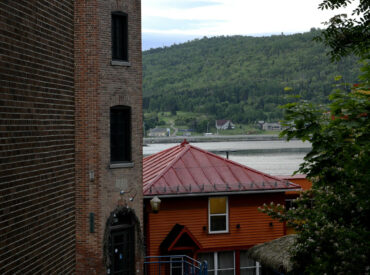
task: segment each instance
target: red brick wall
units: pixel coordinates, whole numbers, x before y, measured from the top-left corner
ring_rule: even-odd
[[[126,205],[134,210],[142,225],[142,104],[141,21],[140,12],[141,8],[139,0],[128,1],[118,0],[83,0],[75,2],[75,54],[76,126],[76,183],[77,193],[76,197],[77,223],[76,237],[77,245],[77,273],[95,273],[101,274],[106,272],[106,268],[103,264],[103,239],[106,222],[111,212],[121,205]],[[110,163],[110,106],[124,105],[132,107],[131,135],[132,139],[132,167],[111,168]],[[129,63],[119,66],[111,64],[111,11],[120,11],[128,13],[129,37]],[[95,232],[90,234],[89,227],[89,213],[95,213]],[[141,257],[142,251],[138,242],[136,250],[138,262],[136,268],[141,274]],[[94,172],[94,181],[89,179],[89,172]],[[120,190],[128,191],[124,195],[120,195]],[[128,199],[135,196],[133,203]]]
[[[75,266],[75,251],[74,136],[74,65],[73,54],[74,44],[73,40],[74,8],[72,0],[35,0],[0,1],[0,124],[0,274],[73,273]]]

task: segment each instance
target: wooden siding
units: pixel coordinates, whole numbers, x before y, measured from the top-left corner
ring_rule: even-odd
[[[297,184],[305,191],[311,189],[312,185],[312,182],[305,178],[297,178],[291,177],[293,178],[286,178],[291,182]],[[287,191],[286,194],[289,195],[299,195],[300,191]]]
[[[277,203],[284,203],[284,193],[275,193],[273,194],[235,195],[229,197],[229,233],[213,234],[208,234],[208,197],[168,198],[163,198],[160,211],[155,214],[150,211],[149,199],[145,201],[147,220],[146,235],[147,255],[160,255],[159,247],[161,243],[175,224],[178,223],[187,227],[202,246],[202,251],[210,251],[244,249],[254,245],[275,239],[284,235],[284,225],[258,211],[258,207],[266,203],[273,201]],[[240,224],[240,229],[237,228],[237,224]],[[269,226],[271,221],[274,226]],[[203,227],[207,228],[205,231]]]

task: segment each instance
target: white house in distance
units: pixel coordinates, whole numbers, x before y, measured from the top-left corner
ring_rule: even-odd
[[[222,129],[223,130],[230,129],[234,129],[235,127],[235,125],[230,121],[232,120],[216,120],[216,129],[218,130]]]
[[[278,123],[269,123],[265,122],[262,126],[262,130],[267,130],[278,131],[282,130],[282,128],[281,124],[277,122]]]

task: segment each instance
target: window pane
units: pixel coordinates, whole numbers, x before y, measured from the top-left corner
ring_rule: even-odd
[[[202,253],[198,254],[198,261],[203,262],[203,261],[207,261],[208,265],[208,270],[213,270],[214,268],[214,254],[213,252],[211,253]],[[210,274],[209,272],[208,274]]]
[[[218,252],[218,269],[230,268],[234,268],[234,252],[232,251],[227,251],[225,252]]]
[[[211,231],[226,231],[226,216],[212,216],[210,217],[211,221]]]
[[[128,26],[127,15],[123,14],[112,14],[112,58],[115,59],[121,60],[128,61]]]
[[[218,275],[234,275],[234,270],[220,270],[219,272],[218,270]]]
[[[240,251],[240,266],[243,267],[254,267],[256,266],[256,262],[252,259],[247,257],[247,250],[243,250],[245,251]]]
[[[256,268],[249,268],[247,269],[241,269],[240,271],[240,275],[255,275],[256,273]]]
[[[226,214],[226,201],[227,201],[226,197],[216,197],[214,198],[210,198],[210,214]]]
[[[111,149],[110,147],[111,155],[111,162],[118,161],[131,161],[131,135],[130,130],[131,132],[130,121],[130,108],[123,106],[117,106],[111,108],[110,125],[110,133]]]

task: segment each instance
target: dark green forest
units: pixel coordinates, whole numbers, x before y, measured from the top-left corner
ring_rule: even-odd
[[[359,72],[359,66],[355,57],[346,57],[339,62],[331,63],[324,45],[312,40],[321,31],[313,29],[308,33],[289,35],[278,35],[266,37],[227,36],[198,39],[182,44],[162,48],[152,49],[143,52],[143,86],[144,98],[143,103],[145,112],[182,111],[206,114],[215,119],[230,119],[237,123],[252,123],[258,120],[276,121],[282,118],[284,112],[277,106],[286,103],[286,93],[294,93],[299,95],[303,98],[318,103],[325,103],[333,88],[336,76],[341,75],[344,83],[356,83]]]

